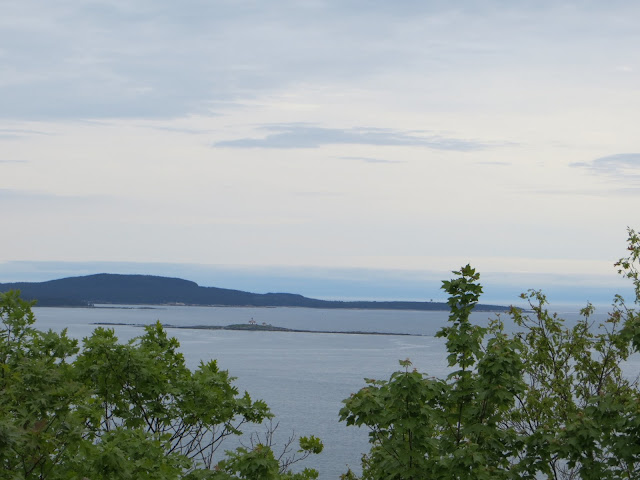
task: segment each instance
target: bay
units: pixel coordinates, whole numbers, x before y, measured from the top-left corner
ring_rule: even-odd
[[[276,439],[282,444],[294,432],[298,435],[317,435],[326,444],[323,453],[306,461],[304,465],[319,469],[321,479],[336,479],[350,467],[359,472],[360,455],[368,450],[368,430],[346,426],[338,421],[338,413],[345,398],[365,385],[364,378],[386,379],[399,368],[398,360],[410,359],[416,369],[436,377],[445,377],[448,371],[444,341],[433,336],[447,322],[448,312],[391,311],[387,310],[329,310],[298,308],[259,308],[167,306],[148,308],[124,306],[117,308],[34,308],[38,328],[58,330],[68,328],[69,335],[80,339],[89,335],[98,323],[151,324],[157,321],[175,326],[224,325],[253,321],[282,327],[309,330],[378,332],[412,334],[411,336],[288,332],[170,329],[170,334],[179,340],[188,366],[195,369],[201,360],[217,359],[219,366],[237,377],[235,384],[241,391],[247,390],[254,399],[261,398],[267,402],[279,423]],[[123,342],[141,334],[141,328],[131,325],[109,325]],[[563,315],[569,326],[578,319],[577,308],[563,308]],[[492,313],[473,313],[473,322],[486,325]],[[630,375],[636,375],[640,362],[635,356],[626,368]],[[605,309],[593,318],[598,323],[605,319]],[[232,441],[222,448],[234,448]],[[259,433],[264,429],[253,426]],[[512,330],[513,326],[507,323],[507,329]]]

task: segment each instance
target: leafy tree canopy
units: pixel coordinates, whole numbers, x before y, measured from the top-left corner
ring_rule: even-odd
[[[516,334],[506,334],[500,317],[493,320],[487,329],[472,324],[468,318],[482,292],[478,273],[468,265],[456,272],[453,280],[443,282],[442,288],[448,293],[451,312],[448,325],[437,334],[445,339],[451,373],[445,379],[434,378],[411,369],[409,360],[400,362],[403,369],[391,375],[389,380],[366,380],[367,386],[345,400],[339,417],[348,424],[370,428],[371,451],[362,459],[362,478],[367,480],[470,479],[640,479],[640,392],[637,381],[626,379],[619,365],[640,348],[640,315],[617,296],[605,324],[593,325],[591,304],[582,310],[582,320],[570,328],[555,314],[548,313],[546,296],[538,291],[531,291],[521,297],[529,302],[530,312],[512,308],[508,316],[521,330]],[[619,273],[633,281],[635,289],[635,303],[640,303],[640,236],[629,229],[629,255],[616,263]],[[355,479],[353,472],[349,471],[341,478]]]
[[[82,349],[77,340],[69,338],[66,333],[42,332],[34,327],[35,320],[30,303],[25,301],[15,291],[0,295],[0,478],[13,479],[179,479],[263,479],[268,480],[316,478],[317,472],[308,470],[295,474],[287,470],[290,464],[322,450],[322,442],[313,436],[299,438],[299,451],[280,463],[269,444],[256,443],[250,448],[239,448],[220,460],[215,454],[222,441],[230,435],[238,435],[244,423],[259,423],[272,417],[266,404],[238,391],[227,371],[218,369],[216,361],[202,362],[193,373],[186,366],[177,339],[168,337],[160,324],[147,326],[143,335],[126,343],[119,343],[112,329],[97,328],[90,337],[84,339]]]

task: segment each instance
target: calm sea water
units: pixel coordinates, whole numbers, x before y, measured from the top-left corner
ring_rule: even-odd
[[[413,333],[421,336],[316,334],[308,333],[224,331],[171,329],[170,333],[179,340],[188,365],[194,369],[201,360],[217,359],[220,366],[237,378],[235,384],[242,390],[247,390],[254,399],[264,399],[277,417],[280,442],[289,437],[294,430],[297,435],[314,434],[324,440],[325,450],[321,455],[306,461],[304,466],[318,468],[321,479],[335,479],[350,466],[358,471],[361,454],[368,450],[368,430],[345,426],[337,420],[342,400],[365,385],[363,378],[387,379],[392,372],[399,370],[398,360],[409,358],[418,370],[434,376],[447,376],[444,340],[432,337],[447,322],[448,312],[340,310],[326,310],[295,308],[233,308],[172,306],[148,309],[132,308],[34,308],[38,328],[60,330],[67,327],[71,336],[78,338],[87,337],[98,323],[110,322],[119,323],[149,324],[158,320],[166,324],[187,326],[196,325],[225,325],[253,321],[285,327],[314,330]],[[139,327],[124,325],[113,325],[118,338],[124,341],[142,333]],[[640,360],[634,357],[625,368],[634,377],[640,369]],[[577,309],[565,309],[563,316],[572,324],[577,318]],[[474,322],[486,323],[491,314],[481,313],[473,315]],[[595,321],[604,320],[604,311],[596,316]]]

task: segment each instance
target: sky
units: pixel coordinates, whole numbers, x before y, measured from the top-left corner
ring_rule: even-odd
[[[481,271],[487,300],[506,302],[529,287],[552,292],[558,302],[609,301],[615,292],[631,292],[612,264],[626,253],[627,227],[639,228],[640,184],[640,3],[633,1],[408,1],[96,0],[4,0],[0,10],[0,281],[35,281],[97,272],[158,274],[184,277],[205,285],[261,291],[290,291],[323,298],[442,299],[438,283],[467,262]]]

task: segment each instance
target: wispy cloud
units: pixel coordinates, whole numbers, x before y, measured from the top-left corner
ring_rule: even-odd
[[[395,65],[423,65],[411,59],[416,54],[404,47],[405,40],[396,25],[404,19],[434,15],[430,7],[416,2],[401,6],[367,5],[367,22],[362,21],[363,4],[283,1],[269,2],[187,1],[189,7],[166,0],[131,3],[100,0],[89,2],[69,2],[54,6],[44,0],[7,4],[0,19],[0,45],[11,46],[2,50],[3,64],[0,69],[0,118],[169,118],[191,114],[210,114],[217,103],[249,98],[294,84],[311,81],[335,81],[336,77],[362,79]],[[397,39],[381,48],[380,37]]]
[[[279,149],[302,148],[318,148],[324,145],[351,144],[385,146],[420,146],[433,149],[444,150],[463,151],[480,150],[489,146],[484,143],[472,140],[446,137],[428,134],[418,135],[412,132],[381,128],[359,127],[348,129],[327,128],[305,124],[284,124],[280,125],[267,125],[260,128],[269,133],[265,136],[260,138],[241,138],[214,143],[214,147],[241,148],[275,148]]]
[[[334,197],[340,197],[345,195],[341,192],[321,191],[297,191],[293,194],[300,197],[319,197],[323,198]]]
[[[508,162],[496,161],[488,161],[484,162],[479,162],[480,165],[495,166],[511,166],[512,164]]]
[[[571,167],[582,168],[593,174],[598,175],[606,176],[615,180],[623,181],[634,184],[640,182],[640,153],[622,153],[598,158],[588,162],[578,162],[570,164]]]
[[[0,201],[6,202],[13,201],[18,202],[23,205],[43,205],[49,207],[56,205],[81,206],[93,205],[99,203],[103,204],[112,202],[117,198],[112,196],[102,195],[64,195],[41,191],[20,190],[12,189],[0,188]]]
[[[507,64],[517,66],[518,62],[535,60],[544,51],[545,66],[559,54],[562,58],[598,44],[599,37],[587,34],[596,27],[614,41],[634,31],[638,8],[634,2],[615,2],[616,6],[581,8],[564,6],[564,2],[522,2],[510,9],[495,8],[478,2],[367,2],[360,0],[341,2],[280,0],[273,2],[210,0],[118,2],[107,0],[53,2],[42,0],[3,3],[0,33],[2,64],[0,68],[0,118],[170,118],[192,114],[209,114],[217,102],[244,100],[307,83],[339,86],[348,83],[362,87],[373,78],[391,73],[400,86],[405,84],[403,77],[429,80],[439,72],[454,72],[465,77]],[[616,63],[623,72],[634,66],[626,60],[634,57],[634,41],[620,41]],[[473,81],[464,86],[473,92]],[[543,48],[560,44],[565,48]]]
[[[640,195],[640,187],[603,188],[598,189],[572,188],[568,187],[564,189],[532,189],[527,192],[532,194],[553,195],[565,197],[568,195],[574,196],[595,197],[610,197],[614,195],[619,196],[635,196]]]
[[[392,164],[407,163],[402,161],[391,160],[376,158],[369,157],[349,156],[341,156],[343,157],[338,157],[339,159],[359,161],[375,164]]]
[[[34,135],[51,135],[51,133],[46,132],[37,130],[29,129],[0,128],[0,138],[20,138],[25,136]]]
[[[152,126],[153,129],[175,133],[180,133],[192,135],[196,135],[211,134],[213,130],[182,127],[160,126]],[[211,114],[212,117],[215,114]]]

